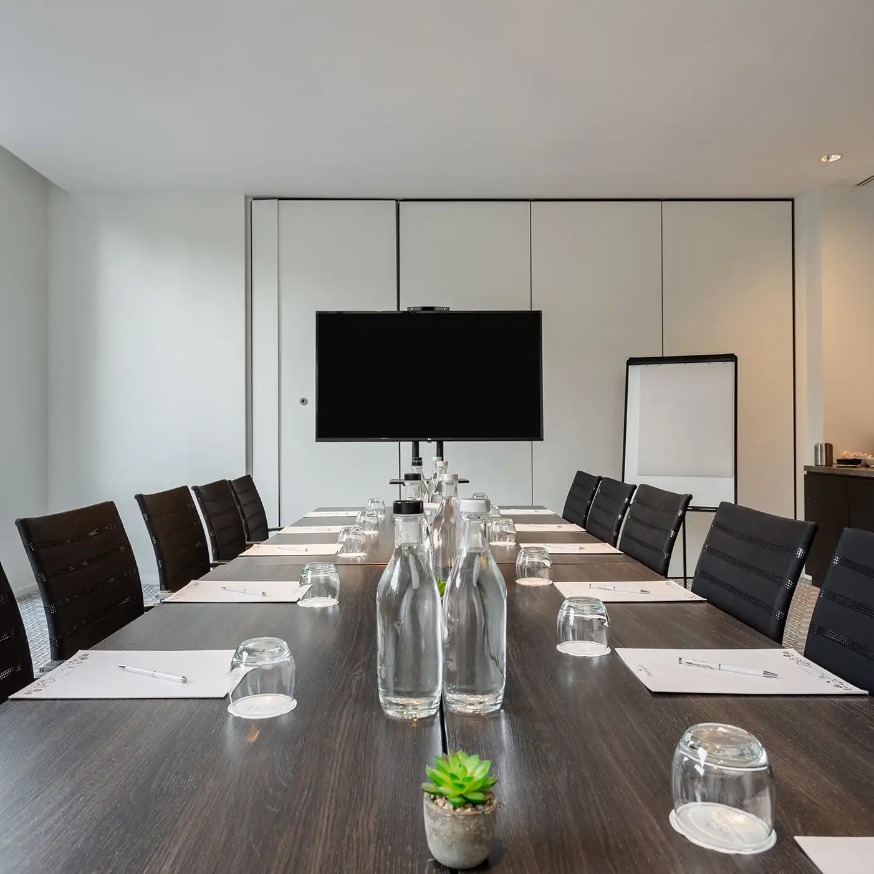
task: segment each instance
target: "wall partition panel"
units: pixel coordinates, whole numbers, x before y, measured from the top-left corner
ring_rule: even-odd
[[[794,517],[793,300],[792,202],[788,201],[664,202],[664,355],[735,353],[738,357],[738,502],[762,511]],[[708,514],[688,514],[689,572],[693,569],[712,517]],[[677,550],[671,572],[679,572]]]
[[[401,202],[399,215],[400,269],[400,308],[431,305],[447,306],[454,310],[530,309],[531,304],[529,244],[529,202]],[[483,490],[501,505],[532,502],[531,442],[455,442],[444,446],[450,470],[470,479],[470,484],[461,488],[461,495]],[[439,348],[422,351],[422,389],[444,408],[446,417],[453,416],[453,395],[460,391],[479,393],[483,399],[482,416],[489,416],[488,395],[489,380],[499,377],[500,361],[483,361],[475,348],[457,348],[449,336]],[[462,356],[470,363],[468,385],[443,385],[440,380],[440,360],[443,355]],[[431,446],[422,443],[426,472],[430,469]],[[409,446],[402,447],[402,467],[409,462]]]
[[[249,444],[252,475],[258,488],[271,526],[279,525],[279,434],[279,294],[278,271],[278,200],[252,201],[250,215],[251,249],[250,329]]]
[[[534,500],[560,511],[575,471],[582,468],[594,474],[621,478],[626,358],[661,355],[661,251],[660,204],[656,202],[545,202],[532,204],[532,305],[544,313],[544,441],[533,445]]]
[[[280,513],[283,521],[293,520],[317,505],[361,505],[371,496],[391,497],[388,480],[398,475],[398,448],[396,443],[316,443],[315,438],[315,312],[319,310],[395,310],[397,297],[395,201],[280,201],[278,212],[278,353]],[[391,350],[375,349],[371,360],[362,360],[356,371],[348,373],[350,391],[371,392],[369,369],[391,367]]]

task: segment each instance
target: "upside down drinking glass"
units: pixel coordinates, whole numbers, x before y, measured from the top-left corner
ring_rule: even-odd
[[[681,738],[674,753],[672,773],[673,811],[671,819],[675,828],[696,844],[729,852],[750,853],[766,849],[774,843],[775,795],[774,778],[765,749],[757,738],[742,728],[718,723],[702,723],[688,728]]]

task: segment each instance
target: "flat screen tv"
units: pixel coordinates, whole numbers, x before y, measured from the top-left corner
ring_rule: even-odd
[[[542,392],[542,320],[540,311],[442,311],[434,312],[316,312],[316,441],[526,441],[543,439]]]

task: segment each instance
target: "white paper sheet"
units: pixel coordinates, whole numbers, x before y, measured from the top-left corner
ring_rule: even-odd
[[[289,544],[275,544],[268,542],[254,545],[240,555],[245,556],[319,556],[334,555],[338,553],[340,545],[336,543],[308,544],[301,543]]]
[[[308,517],[322,517],[329,518],[350,517],[355,518],[361,510],[342,510],[320,511],[315,510],[306,514],[305,518]]]
[[[506,515],[558,515],[551,510],[543,508],[537,508],[533,509],[529,508],[500,508],[501,514]]]
[[[693,602],[706,603],[704,599],[671,580],[633,580],[629,581],[578,582],[554,582],[555,586],[565,598],[579,596],[598,598],[605,603],[612,602],[642,603],[649,602]],[[613,586],[622,589],[646,590],[646,593],[607,590]]]
[[[230,665],[234,650],[134,651],[82,650],[57,668],[10,697],[25,700],[68,699],[159,699],[222,698],[228,694]],[[135,674],[118,668],[119,664],[188,677],[188,682],[183,683]]]
[[[527,543],[519,542],[520,548],[525,547],[541,547],[545,548],[552,554],[575,554],[584,555],[607,554],[621,554],[619,550],[605,543],[596,542],[594,543]]]
[[[301,597],[298,580],[284,581],[235,581],[207,579],[193,581],[181,589],[165,598],[164,603],[294,603]],[[226,589],[245,589],[255,595]]]
[[[541,524],[531,523],[518,523],[514,525],[518,532],[553,531],[584,531],[581,527],[571,523],[557,523],[553,524],[545,523]]]
[[[643,684],[653,692],[707,694],[756,695],[823,695],[868,694],[816,665],[790,649],[655,649],[617,648],[616,652]],[[681,665],[678,657],[748,668],[771,671],[778,674],[778,678],[767,678]]]
[[[308,526],[301,525],[297,526],[289,526],[283,527],[280,531],[274,533],[283,534],[292,534],[339,533],[344,526],[340,525],[314,525]]]
[[[822,874],[871,874],[874,870],[874,837],[818,837],[796,836],[795,840],[810,859],[819,869]]]

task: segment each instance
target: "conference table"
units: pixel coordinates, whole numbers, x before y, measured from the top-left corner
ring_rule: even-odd
[[[556,651],[556,616],[563,597],[553,586],[530,588],[515,584],[515,546],[495,549],[508,589],[508,673],[504,707],[486,718],[443,714],[414,722],[395,721],[382,714],[376,692],[375,589],[393,544],[390,512],[364,558],[333,557],[342,579],[339,606],[310,611],[293,604],[161,604],[99,645],[106,649],[233,649],[245,638],[270,634],[288,641],[297,666],[296,710],[273,720],[249,721],[230,716],[226,700],[9,701],[0,707],[0,872],[398,872],[445,871],[429,856],[422,820],[422,770],[437,755],[456,748],[491,759],[501,806],[493,850],[483,868],[506,872],[679,872],[755,872],[812,874],[817,870],[792,839],[796,835],[874,835],[874,705],[868,697],[749,697],[651,694],[614,653],[595,659],[574,659]],[[771,756],[777,782],[777,846],[759,856],[724,855],[697,847],[671,829],[671,758],[677,742],[686,727],[704,720],[737,724],[757,735]],[[776,645],[707,603],[630,604],[608,603],[612,647],[767,647]],[[624,555],[561,555],[553,565],[556,580],[658,580],[657,575]],[[306,559],[295,556],[242,556],[208,575],[221,580],[296,579]],[[329,542],[336,534],[278,534],[274,542]],[[347,517],[302,519],[294,526],[347,524]],[[548,540],[592,541],[584,532],[550,533]],[[536,522],[560,522],[557,516],[539,515]],[[522,542],[548,539],[519,533]]]

